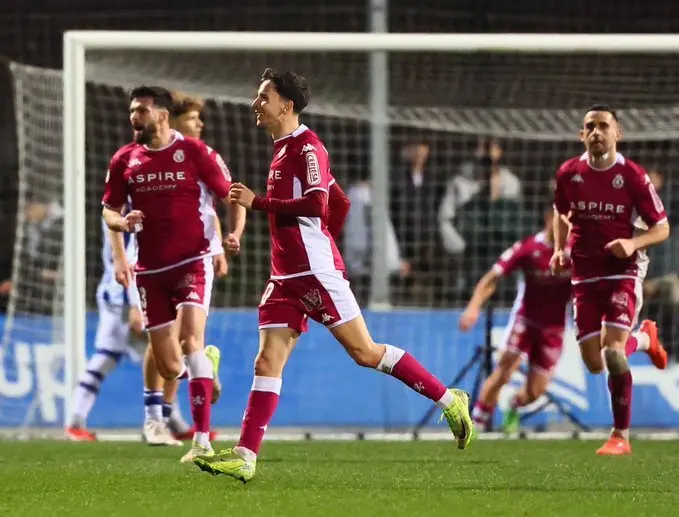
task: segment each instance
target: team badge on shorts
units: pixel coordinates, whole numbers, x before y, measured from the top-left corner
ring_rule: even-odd
[[[181,289],[186,288],[193,287],[196,281],[196,278],[194,274],[190,273],[182,277],[176,286],[177,289]]]
[[[324,308],[323,303],[319,289],[312,289],[300,299],[305,307],[308,311],[319,310]]]
[[[623,292],[616,292],[611,297],[611,304],[616,306],[621,307],[626,309],[628,305],[629,301],[629,297],[627,293]]]
[[[180,149],[175,152],[173,156],[173,160],[177,163],[181,163],[185,160],[184,151]]]

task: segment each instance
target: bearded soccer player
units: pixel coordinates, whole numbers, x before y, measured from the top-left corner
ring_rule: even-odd
[[[593,105],[586,111],[580,136],[586,152],[563,163],[557,172],[555,195],[555,245],[551,265],[555,273],[562,272],[566,262],[564,249],[570,228],[575,326],[583,360],[590,372],[599,374],[606,366],[613,414],[613,427],[608,441],[596,453],[600,455],[629,455],[632,451],[629,440],[633,381],[627,357],[637,350],[646,351],[656,368],[663,369],[667,366],[667,354],[658,339],[657,327],[653,321],[643,321],[638,332],[632,332],[642,305],[642,286],[648,263],[646,249],[668,239],[669,227],[664,207],[646,172],[641,166],[616,151],[621,135],[621,130],[616,112],[608,105]]]
[[[257,458],[265,432],[278,404],[284,366],[300,335],[308,329],[308,317],[326,326],[357,364],[389,374],[440,406],[461,450],[468,446],[472,437],[473,427],[468,405],[468,395],[460,390],[449,390],[406,351],[395,346],[375,343],[370,335],[345,275],[344,264],[326,224],[328,213],[328,192],[331,175],[327,150],[317,135],[299,121],[299,116],[308,103],[309,95],[306,79],[294,73],[278,73],[268,68],[263,74],[257,96],[252,104],[257,126],[265,128],[273,139],[273,158],[268,175],[266,196],[257,196],[245,185],[234,183],[229,194],[231,202],[250,209],[266,212],[269,220],[271,248],[271,277],[265,288],[259,308],[260,349],[255,361],[255,374],[237,446],[210,457],[197,457],[194,461],[200,468],[213,474],[225,474],[246,482],[254,477]]]
[[[144,357],[144,400],[147,419],[156,419],[158,415],[162,413],[162,417],[175,439],[184,440],[191,440],[195,430],[188,425],[183,418],[177,400],[177,392],[180,382],[176,379],[165,380],[161,377],[156,368],[151,349],[149,344]],[[170,119],[170,127],[183,135],[199,139],[205,124],[200,118],[204,103],[201,99],[177,92],[172,92],[173,106]],[[224,252],[213,256],[214,277],[221,278],[227,274],[228,265]],[[212,401],[216,402],[221,390],[219,380],[215,377]],[[214,214],[214,224],[218,235],[221,241],[221,225],[218,216]],[[209,440],[215,439],[216,433],[211,432]],[[144,435],[146,442],[152,444],[146,437],[146,425]],[[207,348],[208,352],[218,352],[211,348]]]
[[[113,156],[106,178],[103,215],[110,230],[121,232],[137,232],[138,253],[134,274],[156,367],[163,378],[169,380],[184,376],[184,368],[188,373],[191,411],[196,429],[191,449],[182,457],[182,462],[190,462],[197,454],[206,457],[214,453],[209,440],[210,417],[214,378],[218,369],[218,354],[205,354],[204,337],[214,272],[213,257],[224,252],[214,221],[214,197],[227,202],[230,232],[224,241],[229,252],[237,253],[245,222],[245,211],[228,203],[228,194],[231,183],[230,173],[219,154],[197,139],[184,135],[170,128],[170,114],[173,104],[170,92],[164,88],[141,86],[131,90],[129,114],[135,140],[118,150]],[[121,211],[129,196],[133,210],[123,216]],[[117,272],[127,277],[127,272]]]
[[[512,398],[510,409],[505,415],[504,431],[510,433],[518,431],[519,423],[518,408],[528,405],[539,398],[546,390],[562,352],[567,306],[571,297],[570,270],[565,270],[557,276],[551,273],[550,262],[553,252],[553,210],[550,203],[544,215],[544,229],[516,243],[502,254],[492,268],[480,280],[459,322],[460,330],[467,331],[477,323],[481,309],[494,293],[500,279],[516,271],[521,273],[517,288],[517,293],[505,336],[505,347],[497,366],[482,387],[472,415],[476,425],[485,426],[491,419],[501,390],[521,364],[523,357],[527,358],[529,366],[526,382]]]

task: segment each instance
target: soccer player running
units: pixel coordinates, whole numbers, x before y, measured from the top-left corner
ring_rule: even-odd
[[[205,355],[204,335],[214,273],[212,257],[224,252],[214,220],[214,196],[227,204],[230,233],[224,239],[228,252],[237,253],[245,222],[245,209],[228,204],[228,194],[231,183],[230,173],[219,154],[197,139],[186,136],[170,128],[170,114],[173,104],[170,92],[164,88],[141,86],[131,90],[129,114],[135,141],[124,146],[114,154],[107,172],[103,202],[103,215],[109,228],[116,232],[137,232],[138,254],[134,275],[156,366],[163,379],[175,379],[188,372],[191,412],[196,429],[191,449],[182,457],[181,462],[189,462],[199,454],[206,456],[214,453],[209,440],[210,417],[214,378],[218,369],[218,354]],[[129,281],[132,273],[116,271],[118,281]],[[133,210],[122,216],[122,210],[129,196]]]
[[[631,416],[632,378],[627,357],[637,350],[646,351],[656,368],[663,369],[667,366],[667,354],[658,339],[657,327],[653,321],[643,321],[638,332],[632,332],[642,305],[642,283],[649,263],[645,249],[668,239],[669,227],[664,207],[644,168],[617,152],[617,143],[622,135],[616,112],[608,105],[593,105],[586,111],[580,136],[586,151],[562,164],[557,173],[555,195],[555,245],[551,265],[556,275],[566,266],[565,246],[570,228],[575,327],[583,361],[591,373],[601,373],[606,366],[613,414],[613,429],[607,442],[596,453],[600,455],[626,455],[632,452],[629,440],[629,431]]]
[[[105,379],[117,366],[124,355],[140,353],[135,345],[144,342],[142,318],[136,287],[130,285],[122,286],[115,280],[114,255],[125,256],[130,263],[136,262],[136,246],[135,237],[132,233],[118,234],[121,238],[110,239],[105,236],[109,231],[102,217],[103,243],[101,255],[103,267],[103,273],[97,286],[96,297],[98,312],[98,322],[94,341],[95,352],[89,360],[74,393],[73,411],[65,432],[68,439],[74,441],[95,441],[97,436],[86,428],[87,419]],[[168,432],[160,432],[151,437],[151,441],[170,444],[171,437]],[[115,252],[111,247],[115,245],[121,247]]]
[[[182,415],[177,401],[178,379],[164,379],[160,376],[153,360],[153,354],[149,343],[144,358],[144,398],[146,418],[146,422],[158,420],[160,414],[175,439],[182,440],[192,440],[195,430],[186,423]],[[170,116],[170,127],[183,135],[199,139],[205,124],[201,119],[203,104],[202,99],[177,92],[172,92],[173,107]],[[224,252],[213,256],[214,275],[218,278],[224,277],[228,271],[228,264]],[[144,424],[144,437],[146,442],[153,445],[153,439],[147,435],[155,430],[161,429],[160,426],[151,426]],[[216,403],[221,391],[219,380],[215,377],[212,402]],[[215,212],[214,223],[217,234],[221,241],[221,226],[219,218]],[[206,349],[207,354],[218,354],[219,350],[209,345]],[[210,440],[215,439],[216,433],[210,432]]]
[[[277,406],[281,390],[283,369],[300,335],[308,329],[308,317],[325,325],[358,365],[375,369],[395,377],[417,392],[438,403],[461,449],[466,448],[472,439],[473,427],[468,405],[468,395],[460,390],[449,390],[411,355],[404,350],[392,345],[375,343],[370,335],[345,275],[345,266],[326,225],[330,169],[327,150],[317,135],[299,121],[299,117],[310,99],[305,78],[290,72],[280,73],[267,68],[262,77],[256,99],[252,103],[257,126],[265,128],[273,139],[273,157],[268,175],[266,196],[257,196],[245,185],[235,182],[228,195],[232,203],[268,213],[271,250],[271,276],[264,290],[259,309],[259,351],[256,357],[254,378],[237,446],[210,457],[197,457],[194,461],[200,468],[213,474],[225,474],[246,482],[254,477],[257,458],[265,432]]]
[[[511,433],[518,431],[519,423],[518,408],[528,405],[539,398],[546,390],[562,352],[567,306],[571,296],[570,272],[567,268],[561,273],[553,275],[550,268],[554,240],[553,225],[553,210],[550,202],[545,209],[543,230],[516,243],[502,254],[496,263],[479,281],[469,302],[459,321],[460,330],[466,331],[472,328],[478,320],[481,309],[494,293],[500,279],[516,271],[521,273],[517,287],[517,295],[512,309],[505,336],[505,348],[496,367],[483,385],[472,413],[475,424],[484,426],[491,420],[501,390],[521,364],[524,355],[528,359],[529,371],[525,383],[512,398],[510,410],[505,413],[504,432]]]

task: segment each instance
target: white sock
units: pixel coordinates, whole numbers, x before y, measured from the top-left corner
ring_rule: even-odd
[[[212,364],[205,354],[203,350],[194,352],[186,356],[186,363],[189,375],[189,379],[204,378],[212,379],[213,375]]]
[[[639,331],[631,333],[637,340],[637,351],[645,351],[649,349],[650,345],[650,336],[644,332]]]
[[[79,384],[74,393],[73,408],[73,413],[71,417],[71,425],[76,426],[84,426],[92,407],[98,395],[102,383],[105,378],[116,366],[122,354],[121,353],[104,350],[98,350],[89,360],[86,366],[86,370],[81,376],[79,380]]]
[[[245,460],[248,461],[256,461],[257,456],[254,452],[247,448],[242,446],[238,446],[233,449],[233,452],[240,456]]]
[[[162,421],[163,393],[162,391],[152,391],[144,388],[144,399],[145,421],[152,420]]]
[[[193,442],[203,447],[212,448],[209,439],[209,433],[205,432],[194,432]]]
[[[436,403],[438,407],[444,410],[448,408],[452,405],[454,401],[454,396],[447,388],[443,395]]]

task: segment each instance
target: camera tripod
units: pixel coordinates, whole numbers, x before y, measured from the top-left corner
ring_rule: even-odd
[[[493,368],[492,359],[493,353],[498,350],[492,343],[491,335],[494,311],[491,303],[486,308],[485,343],[477,347],[471,359],[461,367],[457,374],[447,387],[451,388],[459,385],[466,376],[473,372],[474,368],[478,368],[470,396],[470,403],[473,408],[477,400],[482,383],[490,374]],[[542,396],[546,399],[539,407],[520,416],[522,421],[544,410],[552,404],[559,413],[582,431],[590,431],[589,427],[583,423],[548,389]],[[440,409],[434,404],[416,424],[412,431],[415,436],[429,423],[433,415]],[[493,431],[491,418],[486,427],[485,431]],[[527,372],[522,364],[519,370],[525,375]]]

